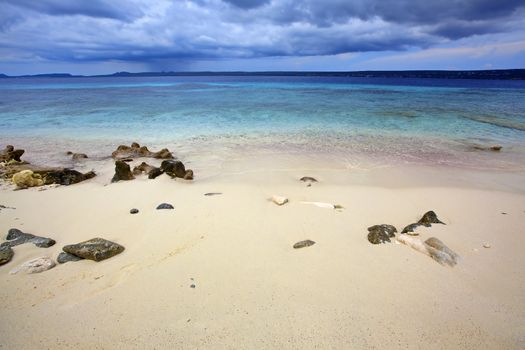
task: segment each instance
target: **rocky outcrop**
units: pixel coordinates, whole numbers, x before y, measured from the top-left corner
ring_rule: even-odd
[[[404,233],[409,234],[414,233],[414,232],[419,226],[430,227],[431,227],[431,224],[441,224],[445,225],[445,223],[439,220],[435,212],[433,211],[427,211],[423,216],[417,223],[413,223],[407,226],[403,229],[401,233],[406,234]]]
[[[302,240],[304,241],[300,241],[294,244],[293,247],[294,249],[298,249],[311,246],[315,244],[315,242],[311,240]]]
[[[32,243],[36,246],[42,248],[47,248],[52,246],[56,243],[54,239],[44,237],[36,236],[32,234],[26,233],[14,228],[13,228],[8,231],[6,238],[7,241],[1,244],[0,247],[12,247],[27,243]]]
[[[374,244],[378,244],[387,242],[391,242],[390,238],[395,237],[395,233],[397,233],[397,229],[394,226],[386,224],[379,225],[375,225],[368,228],[369,233],[368,234],[368,239],[370,243]]]
[[[96,176],[96,173],[93,171],[82,173],[78,171],[66,168],[62,169],[51,171],[46,172],[43,176],[45,184],[58,184],[67,186],[69,185],[78,183],[92,178]]]
[[[114,242],[109,241],[101,238],[95,238],[76,244],[63,246],[63,251],[81,258],[97,261],[101,261],[112,257],[124,251],[125,249],[124,247]]]
[[[72,254],[64,252],[60,252],[58,256],[57,257],[57,261],[60,265],[61,264],[68,262],[75,261],[83,260],[85,259]]]
[[[0,246],[0,265],[2,265],[8,263],[12,258],[14,254],[14,253],[11,247],[9,246]]]
[[[39,273],[50,269],[56,266],[56,263],[48,257],[40,257],[31,260],[24,263],[18,267],[10,271],[10,274],[15,274],[21,272],[28,274]]]
[[[16,149],[11,145],[7,145],[4,150],[0,150],[0,162],[11,162],[9,161],[21,162],[21,156],[26,152],[22,149]]]
[[[135,178],[131,170],[129,165],[123,161],[117,160],[115,163],[115,174],[112,179],[112,182],[115,182],[123,180],[132,180]]]
[[[153,179],[157,177],[163,173],[161,169],[150,165],[144,162],[143,162],[139,165],[134,167],[133,169],[133,173],[135,176],[143,174],[143,173],[147,175],[149,179]]]
[[[131,158],[147,157],[159,159],[172,159],[174,158],[171,152],[167,149],[163,149],[157,152],[150,152],[146,146],[141,146],[137,143],[132,143],[131,146],[121,145],[112,153],[112,157],[116,159]]]
[[[173,178],[180,178],[188,180],[193,180],[193,171],[190,169],[186,169],[184,165],[181,161],[170,160],[166,160],[161,163],[160,169],[169,176]]]

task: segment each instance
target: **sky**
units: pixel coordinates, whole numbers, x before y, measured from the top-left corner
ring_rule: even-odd
[[[212,0],[0,0],[0,73],[11,75],[48,73],[54,72],[78,74],[105,74],[121,71],[138,72],[155,71],[311,71],[405,70],[422,69],[492,69],[525,68],[525,0]]]

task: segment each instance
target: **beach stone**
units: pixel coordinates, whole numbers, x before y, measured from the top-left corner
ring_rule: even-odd
[[[204,196],[211,196],[222,195],[222,193],[220,192],[207,192],[209,193],[205,193]]]
[[[394,226],[386,224],[382,224],[380,225],[375,225],[368,228],[369,233],[368,234],[368,239],[370,243],[374,244],[378,244],[387,242],[391,242],[390,239],[391,237],[395,237],[395,233],[397,233],[397,229]]]
[[[72,159],[75,160],[87,159],[89,157],[86,154],[82,153],[73,153],[72,155]]]
[[[436,224],[441,224],[446,225],[445,223],[439,220],[435,212],[433,211],[427,211],[423,216],[417,223],[414,223],[407,226],[403,229],[401,233],[409,233],[414,232],[415,228],[416,230],[418,226],[431,227],[431,224],[435,223]]]
[[[143,173],[147,174],[154,169],[155,169],[155,167],[148,164],[145,162],[143,162],[139,165],[134,167],[133,170],[133,174],[136,175],[140,175]]]
[[[159,204],[156,208],[157,210],[168,209],[174,209],[173,205],[172,205],[168,203],[161,203],[163,204]]]
[[[301,178],[300,181],[308,183],[313,183],[318,182],[315,178],[307,176],[305,176]]]
[[[0,246],[0,265],[6,264],[7,263],[11,260],[14,255],[14,252],[10,246]]]
[[[7,145],[4,150],[0,150],[0,162],[11,162],[9,161],[21,162],[21,156],[26,152],[22,149],[16,149],[11,145]]]
[[[27,274],[40,273],[44,271],[48,270],[56,266],[56,263],[48,257],[40,257],[28,261],[24,263],[18,267],[10,271],[10,274],[16,274],[22,272]]]
[[[69,185],[78,183],[92,178],[96,176],[96,174],[94,171],[90,171],[84,174],[78,171],[70,169],[65,168],[55,171],[48,171],[43,175],[45,184],[58,184],[67,186]]]
[[[14,174],[12,177],[12,181],[18,188],[22,189],[32,187],[45,185],[41,175],[37,174],[30,170],[24,170]]]
[[[139,210],[135,208],[134,208],[130,210],[130,214],[135,214],[139,213]]]
[[[281,206],[287,203],[289,199],[283,196],[273,195],[271,199],[273,203],[277,204],[277,205]]]
[[[6,238],[7,241],[2,243],[0,246],[5,246],[12,247],[23,244],[28,243],[32,243],[36,246],[42,248],[47,248],[52,246],[57,242],[50,238],[43,237],[32,235],[34,234],[25,233],[18,229],[13,228],[8,231]]]
[[[83,260],[85,259],[72,254],[64,252],[60,252],[58,256],[57,257],[57,262],[60,264],[66,263],[66,262]]]
[[[491,248],[491,245],[488,243],[484,243],[483,246],[485,248]]]
[[[153,168],[148,174],[148,178],[150,179],[154,179],[163,174],[163,171],[159,168]]]
[[[186,180],[192,180],[194,179],[194,175],[192,170],[191,169],[187,169],[184,178]]]
[[[298,249],[311,246],[317,243],[311,240],[302,240],[304,241],[300,241],[294,244],[293,247],[294,249]]]
[[[125,249],[124,247],[114,242],[109,241],[102,238],[95,238],[76,244],[63,246],[63,251],[70,254],[86,259],[97,261],[101,261],[112,257],[124,251]]]
[[[163,172],[174,178],[174,177],[183,178],[186,176],[186,170],[184,164],[180,161],[170,160],[166,160],[162,162],[160,167]]]
[[[143,157],[147,157],[159,159],[172,159],[174,158],[171,152],[166,148],[161,150],[157,152],[152,152],[145,146],[141,147],[138,143],[134,142],[130,146],[122,145],[118,146],[116,150],[112,153],[112,157],[116,159],[131,158]]]
[[[427,239],[424,243],[428,250],[429,254],[434,260],[443,265],[447,265],[452,266],[456,265],[459,258],[459,255],[446,246],[443,242],[438,239],[434,237],[430,237],[432,238]]]
[[[132,180],[135,178],[132,173],[129,165],[123,161],[117,160],[115,163],[115,174],[113,178],[112,177],[112,182],[117,182],[123,180]]]

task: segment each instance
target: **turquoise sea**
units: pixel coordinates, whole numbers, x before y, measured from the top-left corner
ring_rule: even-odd
[[[3,144],[10,143],[33,150],[38,156],[52,159],[57,150],[70,149],[104,155],[117,144],[137,141],[153,148],[167,146],[184,155],[200,153],[228,157],[236,153],[278,152],[321,154],[334,154],[347,159],[365,158],[406,163],[432,163],[459,166],[522,169],[525,165],[525,81],[449,80],[425,79],[316,77],[199,77],[84,78],[36,78],[0,79],[0,138]],[[488,152],[473,151],[472,145],[503,145],[503,151],[496,157]]]

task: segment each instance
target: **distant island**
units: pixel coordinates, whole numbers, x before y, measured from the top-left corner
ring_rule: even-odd
[[[196,72],[142,72],[138,73],[120,72],[104,75],[74,75],[67,73],[57,73],[30,75],[12,76],[0,74],[0,78],[74,78],[107,77],[151,77],[174,76],[296,76],[319,77],[362,77],[385,78],[423,78],[446,79],[476,79],[499,80],[525,80],[525,69],[502,69],[500,70],[460,70],[456,71],[442,70],[420,70],[398,71],[361,71],[339,72],[299,71],[277,71],[245,72],[241,71],[233,72],[214,72],[210,71]]]

